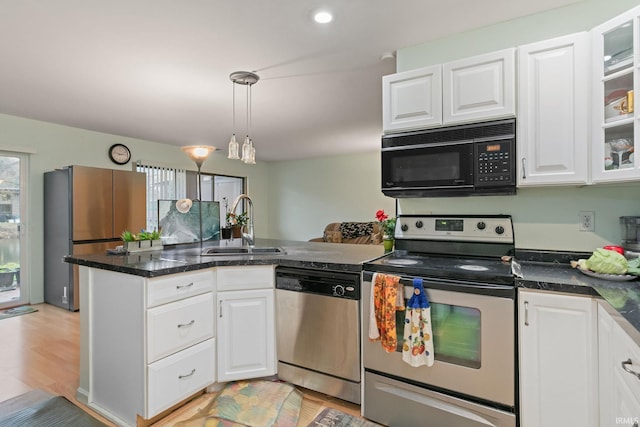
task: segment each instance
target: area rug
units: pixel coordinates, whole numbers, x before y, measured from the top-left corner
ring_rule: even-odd
[[[253,381],[240,381],[227,384],[212,402],[197,415],[186,421],[179,422],[175,426],[188,427],[218,427],[293,427],[297,425],[303,395],[290,384],[278,381],[255,380]]]
[[[103,427],[107,426],[78,407],[62,396],[47,398],[22,409],[6,414],[0,413],[0,426],[5,427]]]
[[[307,427],[380,427],[380,425],[369,421],[368,420],[345,413],[333,408],[324,408]]]
[[[0,320],[3,319],[21,315],[34,312],[37,312],[38,310],[30,306],[21,306],[17,307],[11,308],[0,312]]]

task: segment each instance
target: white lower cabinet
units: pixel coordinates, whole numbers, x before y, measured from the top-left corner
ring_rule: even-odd
[[[241,267],[227,267],[218,269],[218,292],[216,297],[218,350],[217,365],[217,381],[220,382],[268,376],[276,374],[275,328],[274,299],[275,275],[274,266],[243,266]]]
[[[640,378],[634,373],[640,373],[640,348],[614,319],[604,307],[608,303],[599,303],[598,308],[598,333],[599,367],[600,419],[600,426],[605,427],[625,425],[637,427],[640,423]]]
[[[520,427],[564,427],[569,426],[598,427],[597,361],[597,352],[596,301],[589,297],[577,296],[520,289],[518,295],[520,386]]]
[[[203,389],[212,383],[215,373],[215,339],[210,339],[148,365],[148,386],[147,411],[151,414],[156,414],[180,401],[197,391]]]
[[[216,276],[213,269],[165,276],[157,278],[148,278],[98,269],[89,269],[82,275],[89,278],[81,285],[88,301],[81,328],[87,336],[81,344],[81,385],[87,388],[87,404],[117,424],[135,426],[141,420],[149,420],[215,382],[215,342],[214,293]],[[88,367],[88,381],[84,372],[82,367]]]

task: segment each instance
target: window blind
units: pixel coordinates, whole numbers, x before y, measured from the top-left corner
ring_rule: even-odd
[[[139,162],[136,165],[136,171],[145,173],[147,178],[146,203],[147,203],[146,216],[146,224],[147,230],[158,230],[158,200],[176,200],[186,197],[186,170],[154,165],[146,165]]]

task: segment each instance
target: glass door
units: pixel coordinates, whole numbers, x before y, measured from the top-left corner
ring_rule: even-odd
[[[24,304],[28,302],[28,293],[26,287],[28,283],[25,279],[26,266],[24,262],[24,256],[21,249],[25,247],[21,218],[25,218],[24,206],[25,194],[24,189],[26,156],[19,154],[0,151],[0,309]]]
[[[624,14],[594,29],[594,56],[596,88],[594,92],[594,103],[595,107],[593,145],[593,181],[624,181],[640,179],[640,160],[636,160],[634,153],[636,128],[634,101],[634,93],[637,64],[634,53],[638,47],[635,40],[638,36],[634,33],[637,17],[632,14]]]

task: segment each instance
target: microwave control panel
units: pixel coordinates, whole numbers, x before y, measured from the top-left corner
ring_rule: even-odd
[[[479,142],[475,144],[476,156],[476,165],[475,186],[501,186],[515,184],[515,142],[513,138],[508,139],[483,142]]]

